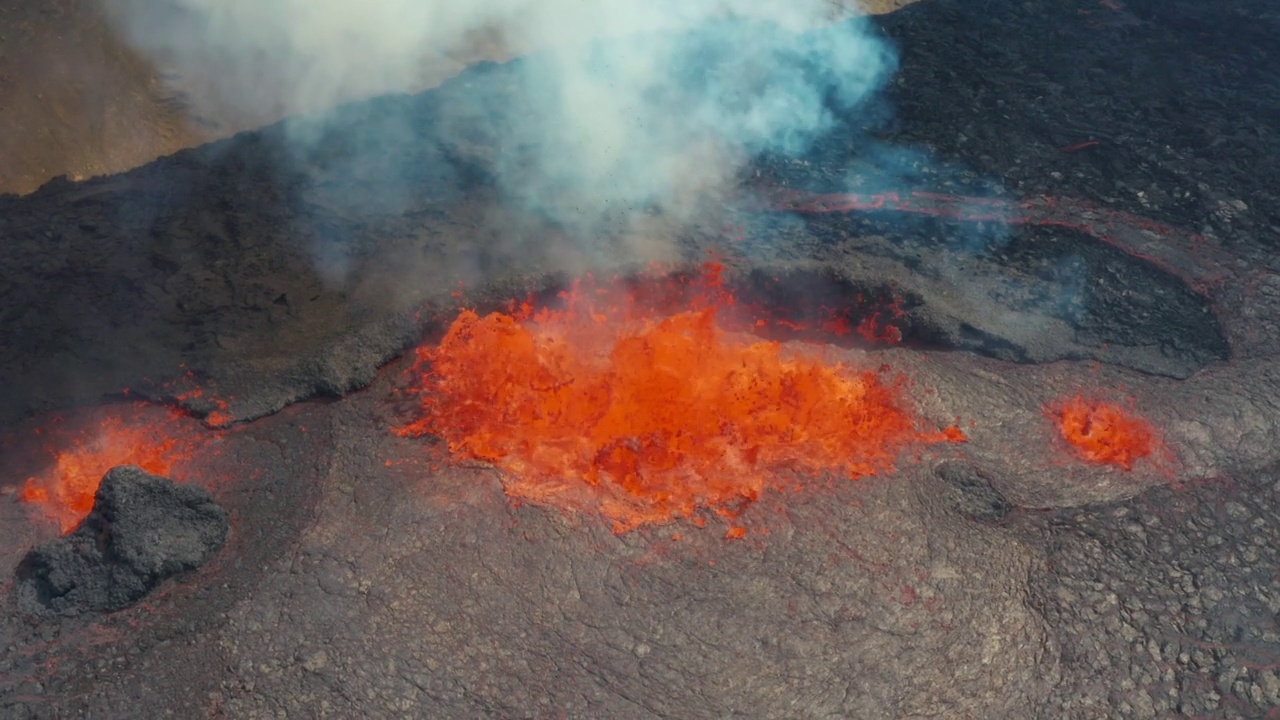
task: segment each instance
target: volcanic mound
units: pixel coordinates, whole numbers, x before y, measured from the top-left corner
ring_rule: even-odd
[[[202,488],[177,484],[132,465],[110,469],[97,489],[93,510],[73,532],[35,547],[18,566],[17,598],[20,609],[36,615],[76,615],[84,612],[120,610],[140,600],[168,578],[202,566],[224,546],[230,530],[229,514]]]

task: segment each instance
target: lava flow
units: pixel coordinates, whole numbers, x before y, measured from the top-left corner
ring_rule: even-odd
[[[1069,399],[1050,405],[1049,414],[1057,419],[1059,430],[1065,440],[1084,458],[1095,463],[1114,465],[1131,471],[1137,461],[1154,455],[1162,447],[1155,430],[1148,421],[1111,403],[1088,399],[1080,394]]]
[[[437,435],[446,440],[454,456],[489,461],[504,471],[507,492],[512,496],[565,508],[596,508],[613,521],[615,533],[685,517],[700,525],[704,509],[730,518],[767,489],[778,469],[807,474],[836,471],[853,478],[891,471],[900,450],[911,444],[965,440],[958,428],[926,432],[900,401],[907,382],[888,373],[823,362],[815,353],[723,329],[717,313],[733,303],[716,264],[708,264],[679,311],[652,300],[656,293],[580,282],[562,295],[563,307],[552,310],[527,303],[483,316],[469,310],[461,313],[438,346],[421,347],[412,374],[420,399],[418,419],[399,430],[404,436]],[[732,528],[729,537],[741,537],[742,528]]]
[[[75,528],[92,509],[97,488],[106,472],[115,466],[134,465],[158,475],[171,475],[176,467],[194,452],[196,437],[188,419],[165,409],[139,405],[129,411],[117,410],[100,417],[80,418],[38,431],[46,439],[53,462],[45,471],[27,479],[20,496],[22,501],[38,505],[67,532]]]

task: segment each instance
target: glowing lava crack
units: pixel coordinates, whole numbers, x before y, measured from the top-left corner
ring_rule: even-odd
[[[454,456],[489,461],[506,472],[506,490],[512,496],[564,508],[595,508],[612,520],[616,533],[684,517],[700,524],[704,508],[731,517],[767,489],[780,469],[809,475],[833,470],[854,478],[890,471],[900,451],[910,444],[965,440],[958,428],[927,432],[899,401],[907,383],[898,376],[825,362],[816,354],[726,331],[717,324],[718,312],[734,302],[719,281],[719,267],[710,265],[700,280],[709,292],[693,299],[690,309],[665,315],[642,307],[635,294],[582,285],[562,294],[563,309],[534,311],[529,303],[486,315],[462,311],[438,346],[420,347],[413,372],[421,416],[398,432],[410,436],[434,434],[446,440]]]

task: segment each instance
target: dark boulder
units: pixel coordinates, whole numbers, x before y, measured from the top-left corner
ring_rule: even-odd
[[[132,466],[120,466],[107,472],[96,494],[94,508],[78,528],[63,537],[41,544],[28,553],[18,567],[16,591],[20,608],[35,615],[76,615],[84,612],[120,610],[138,601],[167,578],[203,565],[224,546],[230,527],[228,513],[203,489],[174,482]]]

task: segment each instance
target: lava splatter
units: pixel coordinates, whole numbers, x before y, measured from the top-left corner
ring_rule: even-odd
[[[399,430],[405,436],[437,435],[446,440],[454,456],[489,461],[506,472],[506,489],[511,496],[565,508],[596,508],[612,521],[616,533],[686,517],[696,521],[702,509],[730,517],[769,487],[775,470],[794,470],[804,475],[833,471],[855,478],[891,471],[899,452],[909,444],[964,441],[957,427],[941,432],[924,431],[902,402],[907,382],[885,370],[863,370],[824,361],[819,354],[725,330],[718,323],[719,311],[733,303],[718,265],[710,263],[683,296],[687,309],[659,308],[654,296],[616,283],[579,282],[561,295],[562,307],[555,309],[514,302],[504,314],[462,311],[438,346],[422,346],[411,374],[420,399],[420,417]]]
[[[27,479],[19,496],[22,501],[38,506],[50,517],[58,522],[63,532],[71,531],[92,509],[96,492],[102,478],[111,467],[133,464],[155,474],[170,476],[196,450],[198,433],[190,419],[166,409],[140,405],[58,422],[40,432],[52,461],[45,470]]]
[[[1082,394],[1050,404],[1047,411],[1057,422],[1059,432],[1081,457],[1094,463],[1115,465],[1129,472],[1139,460],[1153,456],[1163,447],[1151,422],[1116,404],[1087,398]]]

